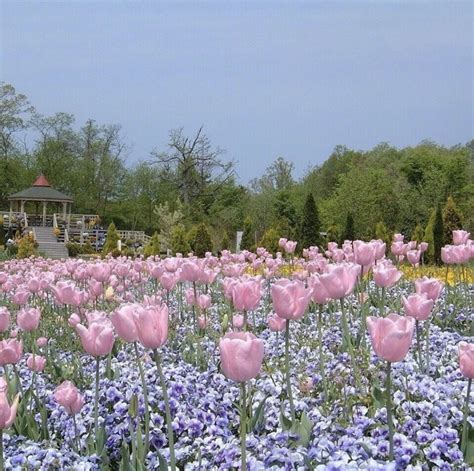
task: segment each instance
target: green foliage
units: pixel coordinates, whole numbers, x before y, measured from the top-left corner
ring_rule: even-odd
[[[280,250],[278,243],[280,238],[280,233],[278,229],[274,228],[269,228],[264,234],[262,238],[259,243],[259,246],[265,247],[268,251],[274,254]]]
[[[452,234],[453,230],[462,229],[462,216],[453,199],[452,196],[449,196],[446,202],[446,204],[443,210],[443,223],[444,227],[443,240],[443,244],[452,244]]]
[[[354,218],[351,212],[348,212],[346,217],[346,221],[345,225],[342,239],[345,240],[354,240],[356,239],[355,235],[354,222]]]
[[[317,246],[321,244],[320,231],[320,224],[319,215],[313,195],[309,192],[304,206],[300,225],[299,244],[301,249],[310,247],[311,246]]]
[[[190,252],[191,249],[184,226],[178,224],[173,230],[171,234],[171,249],[173,254],[180,253],[185,255]]]
[[[442,214],[441,205],[438,203],[435,215],[435,218],[433,228],[433,238],[434,256],[434,260],[436,264],[441,264],[441,249],[443,245],[444,229],[443,219]]]
[[[327,232],[326,238],[326,242],[336,242],[340,240],[341,238],[341,230],[339,226],[335,224],[332,224],[327,227],[326,234]]]
[[[430,217],[428,223],[425,229],[423,240],[428,243],[428,248],[425,254],[425,261],[429,263],[434,263],[435,258],[434,247],[434,227],[436,215],[436,209],[432,209]]]
[[[160,235],[155,231],[153,235],[148,243],[144,248],[144,249],[143,253],[145,257],[155,256],[156,255],[160,255],[160,246],[161,248],[160,239]]]
[[[222,238],[220,246],[221,250],[228,250],[232,247],[231,246],[227,231],[226,233],[225,231],[224,234]]]
[[[88,240],[86,243],[81,246],[79,243],[72,242],[68,242],[66,245],[68,252],[69,257],[77,257],[78,255],[91,254],[97,253],[96,252]]]
[[[375,238],[381,240],[385,243],[387,247],[390,247],[390,245],[392,241],[392,235],[386,226],[381,220],[380,222],[378,222],[375,228]]]
[[[191,243],[191,246],[194,253],[196,255],[199,257],[204,257],[206,252],[212,252],[212,242],[208,231],[204,223],[202,223],[196,226],[194,238]]]
[[[411,236],[411,240],[416,242],[419,243],[424,241],[424,232],[422,226],[419,224],[417,224]]]
[[[244,222],[242,238],[240,246],[241,251],[242,250],[251,250],[255,245],[252,223],[250,217],[247,217]]]
[[[113,250],[117,249],[117,244],[120,239],[120,237],[114,223],[113,222],[109,224],[106,236],[106,239],[103,248],[102,253],[105,255],[112,252]]]

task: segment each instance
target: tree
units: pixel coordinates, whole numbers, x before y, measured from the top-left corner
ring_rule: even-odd
[[[375,228],[375,238],[381,240],[385,243],[387,247],[390,247],[390,245],[392,241],[392,236],[390,232],[386,226],[381,220],[380,222],[378,222]]]
[[[353,216],[351,212],[347,212],[346,222],[343,234],[343,240],[355,240],[354,220]]]
[[[280,250],[279,245],[280,234],[277,228],[270,227],[264,234],[262,238],[259,243],[259,245],[265,248],[270,252],[274,254]]]
[[[195,255],[199,257],[204,257],[207,252],[212,252],[212,242],[208,231],[204,223],[200,223],[196,228],[194,240],[192,241],[191,245]]]
[[[106,239],[102,250],[103,254],[107,254],[112,252],[117,249],[117,244],[120,239],[120,237],[114,223],[113,222],[109,224],[106,236]]]
[[[173,170],[175,174],[175,182],[179,190],[180,198],[185,205],[194,204],[196,199],[201,198],[209,188],[211,181],[223,184],[234,175],[233,162],[223,162],[220,157],[223,153],[222,149],[212,147],[210,140],[203,132],[202,125],[193,138],[186,137],[182,128],[171,130],[169,136],[168,152],[152,151],[152,155],[159,166]],[[217,190],[219,186],[212,188],[213,195]]]
[[[292,174],[294,170],[294,164],[286,160],[282,157],[278,157],[266,170],[264,175],[258,179],[254,179],[251,183],[252,188],[257,192],[272,191],[281,191],[290,189],[295,183]]]
[[[425,229],[423,240],[428,243],[428,248],[425,254],[425,259],[427,262],[434,263],[434,227],[436,216],[436,208],[431,211],[429,220]]]
[[[433,229],[433,240],[434,256],[434,260],[436,264],[441,264],[441,249],[443,245],[444,229],[443,219],[442,214],[441,205],[438,203],[436,211]]]
[[[424,241],[424,232],[422,226],[419,224],[417,224],[411,236],[411,240],[416,242],[419,243],[423,241]]]
[[[153,235],[147,245],[145,246],[144,251],[144,256],[147,257],[158,255],[160,255],[160,238],[159,234],[155,231]]]
[[[244,222],[244,224],[242,238],[240,245],[240,249],[243,250],[252,250],[255,244],[255,241],[253,231],[252,223],[251,218],[247,217]]]
[[[444,227],[443,242],[445,244],[452,244],[452,234],[453,230],[462,229],[462,216],[453,199],[450,195],[446,202],[446,204],[443,210],[443,223]]]
[[[319,231],[320,233],[320,223],[318,211],[312,193],[308,193],[303,210],[300,226],[299,243],[301,249],[310,247],[311,246],[317,246],[321,243]]]
[[[178,225],[172,230],[171,237],[171,249],[174,254],[180,253],[185,255],[190,252],[191,249],[186,235],[186,231],[183,225]]]
[[[154,214],[158,217],[156,222],[160,231],[163,252],[169,249],[171,245],[171,234],[175,227],[181,224],[184,218],[184,215],[182,211],[182,206],[179,200],[177,200],[174,208],[171,208],[167,200],[164,204],[157,204],[154,209]]]

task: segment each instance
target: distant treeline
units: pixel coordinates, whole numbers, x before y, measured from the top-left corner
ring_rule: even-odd
[[[171,130],[167,149],[153,149],[143,161],[131,164],[128,146],[122,137],[119,125],[102,125],[90,120],[78,127],[72,114],[63,113],[43,117],[13,86],[3,83],[0,87],[0,210],[8,207],[7,196],[31,185],[38,174],[43,173],[54,187],[72,196],[75,201],[74,212],[100,214],[104,224],[114,221],[117,227],[159,233],[161,244],[192,246],[198,232],[207,231],[216,250],[233,244],[236,230],[245,230],[243,243],[250,248],[261,243],[273,244],[278,236],[293,238],[310,243],[312,229],[322,233],[321,239],[340,240],[347,236],[364,239],[400,231],[408,236],[424,233],[438,206],[445,209],[449,196],[456,215],[454,223],[474,232],[474,141],[448,148],[426,140],[416,146],[399,149],[383,143],[366,152],[338,146],[322,165],[315,165],[298,181],[293,176],[293,164],[279,156],[263,175],[246,186],[237,183],[233,162],[227,161],[222,150],[209,141],[203,128],[188,134],[182,129]]]

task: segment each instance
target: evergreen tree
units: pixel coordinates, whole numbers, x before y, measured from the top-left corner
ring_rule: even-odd
[[[350,211],[347,215],[346,222],[343,235],[343,241],[346,240],[355,240],[354,217]]]
[[[204,257],[206,252],[212,251],[212,243],[211,238],[207,229],[204,223],[200,223],[196,229],[196,233],[195,238],[193,242],[193,248],[194,254],[200,257]]]
[[[299,239],[300,251],[304,248],[308,248],[311,246],[317,246],[321,244],[320,231],[320,223],[318,211],[313,195],[309,192],[304,206],[300,226],[300,232]]]
[[[280,232],[275,228],[269,228],[264,234],[262,238],[259,243],[259,245],[265,248],[270,252],[274,254],[280,250],[278,243],[280,238]]]
[[[444,226],[443,241],[444,244],[452,244],[452,234],[453,230],[462,229],[462,216],[455,203],[453,198],[449,196],[443,211],[443,222]]]
[[[441,206],[438,202],[434,223],[433,230],[433,240],[434,256],[434,260],[436,264],[441,264],[441,249],[443,245],[444,227]]]
[[[160,255],[160,237],[156,231],[155,231],[153,235],[148,243],[145,247],[143,252],[145,257],[155,256],[156,255]]]
[[[190,245],[188,241],[185,228],[181,225],[177,225],[171,232],[171,247],[173,254],[180,253],[186,255],[191,249]]]
[[[417,224],[411,236],[411,240],[414,241],[415,241],[419,244],[420,242],[424,241],[424,232],[420,224]]]
[[[107,254],[117,249],[117,243],[120,239],[119,233],[118,232],[114,223],[112,222],[109,226],[107,231],[106,238],[104,245],[102,250],[103,254]]]
[[[376,224],[375,231],[375,238],[381,240],[385,243],[387,248],[391,248],[390,247],[392,241],[392,237],[390,232],[384,222],[381,221]]]
[[[250,218],[248,216],[244,221],[244,225],[242,238],[240,246],[241,251],[242,250],[252,250],[255,244],[253,232],[252,222]]]
[[[224,250],[229,250],[231,245],[230,242],[227,231],[225,231],[221,241],[221,251]]]

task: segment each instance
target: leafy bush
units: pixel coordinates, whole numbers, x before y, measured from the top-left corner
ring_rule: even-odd
[[[204,223],[202,223],[196,226],[195,237],[192,243],[192,248],[195,254],[199,257],[204,257],[206,252],[212,251],[212,242],[208,231]]]
[[[34,239],[32,235],[28,234],[23,236],[18,243],[18,249],[17,258],[27,258],[33,255],[37,255],[37,252]]]
[[[171,233],[171,249],[174,254],[178,253],[187,254],[191,250],[184,226],[178,224]]]
[[[113,222],[109,224],[108,231],[107,230],[106,240],[102,251],[104,255],[109,253],[117,249],[117,244],[120,238],[117,230],[114,223]]]
[[[269,228],[264,234],[260,241],[259,245],[266,248],[270,252],[274,254],[280,250],[278,244],[280,237],[280,232],[275,228]]]
[[[155,232],[148,243],[144,248],[144,257],[148,257],[156,255],[160,255],[160,237],[156,231]]]

